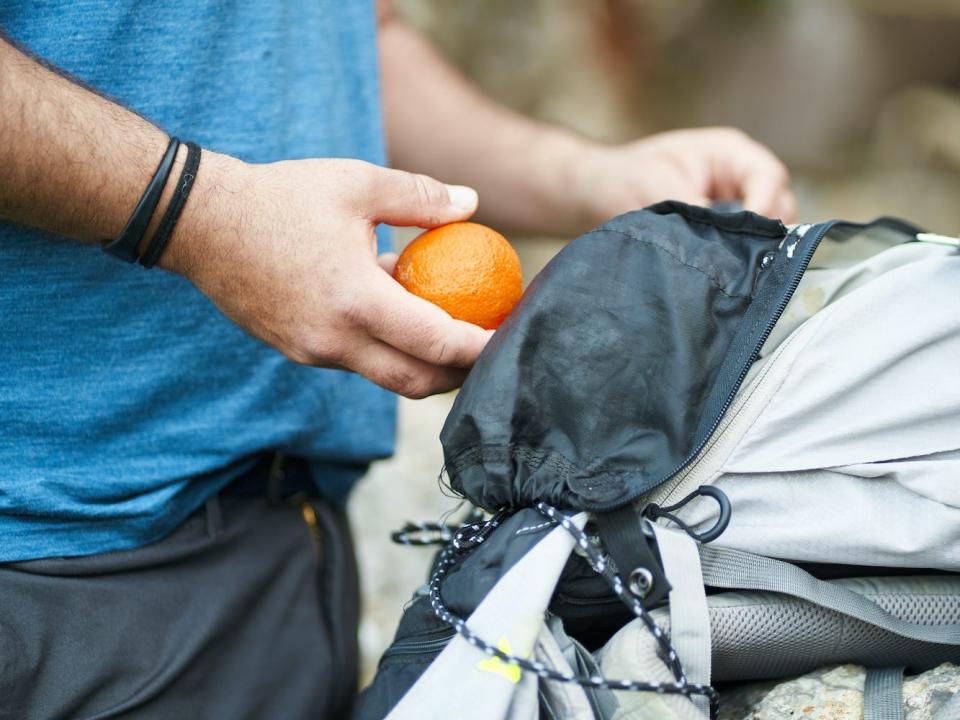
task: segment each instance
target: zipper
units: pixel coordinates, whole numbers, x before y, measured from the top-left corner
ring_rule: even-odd
[[[316,510],[306,498],[300,501],[300,507],[301,515],[308,529],[318,559],[318,563],[322,566],[323,562],[323,541]]]
[[[556,601],[576,606],[592,607],[592,606],[609,604],[614,605],[619,605],[623,603],[619,598],[612,594],[607,596],[595,597],[578,597],[569,595],[562,592],[556,592],[553,597]]]
[[[737,379],[704,439],[679,466],[669,473],[663,482],[674,477],[688,466],[710,441],[735,397],[752,364],[752,359],[756,358],[795,292],[815,251],[826,232],[832,227],[834,223],[827,223],[822,226],[807,245],[793,274],[786,293],[782,296],[774,312],[770,317],[753,350],[749,357],[751,361],[743,365]],[[811,228],[809,224],[790,229],[785,236],[782,244],[787,246],[788,256],[792,256],[797,244],[804,239]],[[797,238],[792,245],[788,244],[790,237],[795,234]]]
[[[696,463],[689,459],[665,480],[647,491],[651,496],[650,501],[665,504],[684,491],[689,492],[696,488],[685,485],[686,481],[701,463],[707,460],[726,428],[735,422],[738,415],[749,402],[751,397],[745,397],[740,405],[734,408],[731,417],[725,417],[732,404],[732,396],[726,404],[710,432],[707,441],[695,452],[696,457],[706,452]],[[840,221],[834,221],[821,226],[806,251],[806,257],[802,258],[799,274],[795,274],[788,293],[784,298],[770,324],[766,330],[754,355],[759,352],[795,292],[814,253],[826,233],[836,226],[859,226],[859,224]],[[869,225],[882,225],[915,237],[915,241],[928,242],[960,247],[960,238],[952,238],[925,233],[916,227],[893,218],[880,218]],[[779,356],[788,349],[796,333],[779,347],[771,358],[770,364],[753,380],[756,384],[750,395],[760,391],[769,378],[769,374]],[[797,235],[796,241],[787,247],[787,257],[792,257],[792,251],[814,225],[792,225],[777,249],[782,249],[792,233]],[[734,398],[751,366],[747,365],[741,375],[734,392]],[[672,480],[674,481],[668,489],[663,487]]]
[[[381,658],[381,664],[388,656],[411,654],[425,654],[439,651],[446,647],[456,634],[456,631],[448,631],[444,630],[442,636],[426,640],[409,640],[398,642],[390,646],[383,654]]]
[[[796,290],[816,249],[826,232],[836,225],[836,222],[828,222],[819,226],[811,241],[804,248],[787,288],[787,292],[782,296],[775,310],[771,315],[749,358],[753,359],[758,355]],[[715,432],[722,422],[752,364],[752,361],[744,364],[736,381],[704,438],[679,465],[658,482],[642,491],[634,493],[620,503],[617,507],[622,507],[661,486],[682,472],[701,452],[710,442]],[[786,245],[788,256],[793,258],[796,248],[814,226],[808,225],[790,226],[777,249]],[[791,236],[795,236],[795,242],[788,244]],[[761,267],[759,271],[763,272],[767,268]]]
[[[346,682],[349,664],[358,660],[347,657],[349,640],[345,640],[345,633],[341,621],[343,617],[339,587],[343,564],[340,560],[343,556],[339,535],[328,517],[321,517],[323,509],[319,512],[308,498],[302,497],[298,499],[294,498],[307,529],[316,555],[316,578],[320,616],[328,639],[328,648],[331,653],[331,684],[333,691],[327,699],[324,718],[342,714],[343,709],[350,706],[351,683]]]
[[[607,597],[589,598],[579,598],[570,596],[558,591],[551,600],[550,604],[551,612],[562,611],[562,616],[566,619],[582,620],[582,619],[594,617],[599,610],[608,609],[612,612],[624,609],[622,601],[613,594]]]
[[[784,341],[769,358],[767,365],[761,370],[753,381],[751,387],[744,391],[740,399],[731,405],[708,441],[698,454],[697,458],[689,464],[680,472],[670,478],[650,492],[649,502],[665,505],[675,502],[681,497],[690,493],[703,483],[699,480],[693,486],[688,482],[703,464],[709,462],[731,426],[735,425],[741,413],[754,402],[755,396],[762,395],[767,384],[778,377],[774,371],[779,360],[783,355],[791,350],[793,344],[800,335],[798,330]]]

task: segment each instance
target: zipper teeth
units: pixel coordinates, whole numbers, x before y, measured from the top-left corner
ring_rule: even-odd
[[[815,250],[826,233],[836,223],[825,223],[812,238],[800,259],[798,268],[794,273],[788,288],[788,292],[782,297],[775,312],[767,324],[753,351],[749,357],[754,358],[759,353],[796,290]],[[622,507],[667,482],[687,467],[700,453],[713,435],[733,401],[752,364],[748,363],[742,367],[738,378],[711,427],[699,445],[682,461],[680,465],[670,472],[660,481],[643,491],[634,493],[617,507]],[[792,229],[785,235],[783,245],[799,229],[804,227],[799,226]],[[805,237],[806,232],[797,236],[797,243]]]
[[[650,491],[661,490],[660,498],[656,502],[662,506],[672,503],[674,493],[684,486],[690,474],[694,472],[701,462],[710,457],[726,428],[733,424],[738,414],[743,408],[737,408],[737,413],[729,418],[730,423],[724,427],[723,420],[728,412],[734,407],[733,402],[723,414],[723,418],[710,435],[708,439],[696,454],[696,459],[688,463],[681,469],[665,480]],[[758,387],[762,386],[769,371],[768,367],[757,379]]]
[[[557,592],[554,597],[557,600],[575,606],[617,605],[621,605],[622,601],[614,595],[605,597],[585,598],[579,598],[568,595],[561,592]]]
[[[661,491],[660,498],[655,501],[662,506],[679,500],[674,495],[684,496],[697,487],[688,485],[689,476],[696,472],[702,462],[708,462],[711,455],[722,441],[723,434],[736,422],[739,416],[752,402],[754,394],[760,393],[773,373],[773,367],[782,352],[788,350],[796,335],[791,333],[769,357],[769,364],[759,373],[755,380],[756,384],[749,396],[745,396],[739,401],[735,398],[725,413],[709,439],[697,454],[696,458],[675,475],[656,487]],[[687,492],[683,492],[685,488],[690,488]],[[665,488],[669,484],[669,489]]]
[[[416,641],[406,641],[395,645],[387,649],[383,654],[383,658],[393,655],[400,654],[415,654],[421,652],[427,652],[445,647],[452,639],[456,633],[451,633],[442,637],[430,640]]]

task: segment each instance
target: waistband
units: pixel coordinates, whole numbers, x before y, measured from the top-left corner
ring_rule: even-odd
[[[288,456],[278,453],[265,453],[259,458],[251,469],[242,474],[223,489],[220,494],[249,497],[265,495],[273,503],[299,495],[316,495],[317,491],[310,465],[306,459]]]

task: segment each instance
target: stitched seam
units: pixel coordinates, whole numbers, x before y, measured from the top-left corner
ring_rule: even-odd
[[[696,218],[680,212],[670,213],[679,215],[684,221],[690,224],[695,224],[710,228],[743,235],[756,235],[773,238],[779,238],[783,236],[784,231],[772,231],[768,232],[755,229],[745,229],[734,227],[723,222],[710,222],[704,219]],[[668,216],[657,214],[661,217],[666,217]],[[600,230],[599,227],[594,230]]]
[[[673,259],[677,264],[690,269],[704,276],[710,283],[710,285],[729,298],[734,299],[749,299],[751,295],[733,294],[724,289],[719,280],[701,268],[683,261],[675,254],[665,247],[650,240],[641,238],[626,232],[609,228],[607,229],[599,229],[588,232],[586,235],[610,233],[614,233],[632,241],[648,245],[648,246],[659,250]]]
[[[537,470],[537,465],[550,467],[557,473],[560,480],[567,484],[572,480],[589,481],[601,487],[606,486],[638,474],[635,470],[616,470],[603,469],[602,465],[590,471],[582,470],[561,455],[535,451],[526,446],[509,443],[507,444],[482,447],[471,446],[458,453],[446,463],[447,469],[457,472],[476,461],[514,459],[521,462],[530,470]]]
[[[712,224],[706,221],[684,216],[683,217],[686,223],[700,225],[706,227],[740,235],[745,235],[767,237],[772,239],[783,237],[784,232],[767,232],[756,230],[741,229],[719,224]]]

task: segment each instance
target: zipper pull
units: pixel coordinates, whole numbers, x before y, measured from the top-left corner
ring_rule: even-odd
[[[793,259],[797,245],[811,228],[812,224],[801,224],[799,225],[792,225],[788,227],[788,231],[786,235],[779,245],[778,250],[783,248],[786,243],[787,259]],[[795,237],[792,243],[787,244],[792,235]]]

